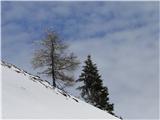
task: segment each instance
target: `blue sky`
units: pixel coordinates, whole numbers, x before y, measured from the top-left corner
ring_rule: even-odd
[[[94,62],[96,63],[104,81],[104,85],[108,86],[110,94],[110,101],[115,104],[115,112],[124,118],[133,119],[154,119],[158,118],[158,112],[159,100],[158,91],[159,87],[158,74],[158,61],[159,17],[158,9],[159,10],[158,2],[83,2],[52,2],[54,1],[46,2],[34,2],[31,1],[27,2],[2,2],[1,19],[2,24],[1,28],[2,32],[1,44],[2,54],[1,56],[3,60],[14,64],[32,73],[37,74],[32,68],[30,63],[34,49],[34,42],[39,40],[43,37],[45,29],[52,28],[60,34],[62,39],[70,45],[69,49],[75,53],[82,63],[81,67],[88,54],[91,54]],[[75,78],[81,73],[81,68],[75,72]],[[78,93],[72,88],[71,92],[77,96]]]

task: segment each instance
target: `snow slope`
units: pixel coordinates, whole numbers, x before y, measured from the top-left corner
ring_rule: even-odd
[[[30,74],[23,70],[22,70],[11,64],[8,64],[4,62],[1,62],[2,78],[2,117],[5,118],[43,118],[41,119],[48,118],[97,118],[112,119],[119,119],[115,117],[106,112],[99,109],[76,98],[73,97],[58,89],[53,89],[51,85],[46,81],[41,80],[38,76],[34,76]]]

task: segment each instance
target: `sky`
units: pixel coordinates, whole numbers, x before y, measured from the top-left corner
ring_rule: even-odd
[[[31,65],[30,62],[35,49],[34,42],[40,40],[44,37],[44,31],[48,28],[52,28],[60,34],[63,41],[70,45],[69,50],[74,52],[78,57],[81,63],[80,68],[75,73],[75,79],[80,75],[84,60],[85,60],[88,54],[90,54],[93,60],[97,65],[99,72],[102,76],[104,85],[108,87],[110,102],[114,103],[115,113],[119,116],[121,116],[125,119],[158,119],[159,107],[159,89],[158,64],[159,58],[158,53],[159,41],[159,2],[144,2],[125,2],[127,1],[119,2],[115,1],[97,2],[68,2],[70,1],[60,2],[51,1],[45,2],[44,1],[38,2],[29,1],[27,2],[2,2],[1,5],[1,48],[1,58],[6,61],[26,70],[31,73],[36,74]],[[73,95],[78,96],[78,92],[73,87],[69,90]]]

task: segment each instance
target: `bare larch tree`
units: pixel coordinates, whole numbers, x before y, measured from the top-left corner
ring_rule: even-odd
[[[54,31],[50,31],[52,30],[46,32],[46,34],[45,39],[42,39],[39,43],[36,50],[35,49],[34,55],[32,60],[32,64],[35,69],[40,68],[42,68],[42,72],[39,73],[44,74],[45,74],[52,77],[53,85],[55,88],[56,86],[56,80],[60,80],[68,84],[72,83],[74,80],[73,75],[70,74],[70,72],[75,70],[78,67],[79,63],[76,56],[72,53],[68,53],[68,45],[61,40],[58,34]]]

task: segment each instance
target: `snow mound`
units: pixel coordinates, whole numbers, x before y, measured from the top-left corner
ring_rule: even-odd
[[[67,118],[69,119],[74,118],[72,119],[81,118],[93,118],[114,119],[119,119],[104,111],[103,111],[74,97],[57,88],[53,88],[47,81],[40,79],[40,77],[39,76],[35,76],[25,71],[20,69],[14,65],[6,63],[2,61],[1,60],[2,80],[2,117],[5,118],[26,118],[31,119],[29,118],[35,119],[33,118],[42,119],[46,119],[50,118],[54,119],[59,118]]]

